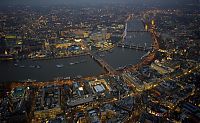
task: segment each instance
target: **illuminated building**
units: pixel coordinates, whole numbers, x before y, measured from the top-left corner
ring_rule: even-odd
[[[148,25],[146,23],[145,28],[145,30],[148,31]]]
[[[155,25],[155,21],[153,19],[151,22],[152,25]]]
[[[84,38],[88,38],[89,36],[89,32],[84,32],[83,35]]]
[[[140,81],[137,77],[134,77],[127,73],[125,74],[122,75],[122,76],[125,82],[132,84],[133,84],[134,88],[135,86],[137,90],[140,91],[144,90],[145,88],[144,83]]]
[[[157,71],[161,74],[165,74],[170,73],[174,71],[175,70],[169,67],[163,66],[159,63],[157,62],[151,64],[151,68],[155,69]]]
[[[92,34],[91,34],[90,38],[95,41],[104,41],[110,39],[111,35],[110,33],[106,33],[108,32],[104,29],[101,30],[103,31],[96,32]]]
[[[106,37],[107,40],[111,38],[111,34],[109,32],[108,34],[107,32]]]

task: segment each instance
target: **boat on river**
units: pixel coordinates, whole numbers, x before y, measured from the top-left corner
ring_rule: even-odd
[[[80,60],[82,61],[71,62],[68,64],[73,65],[86,62],[86,60]]]
[[[61,68],[65,65],[62,64],[57,64],[56,67]]]

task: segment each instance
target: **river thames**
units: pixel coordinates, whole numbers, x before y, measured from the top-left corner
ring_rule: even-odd
[[[21,61],[17,63],[13,61],[0,63],[0,67],[1,69],[0,73],[1,75],[0,80],[1,82],[14,81],[24,81],[28,79],[39,81],[48,81],[53,80],[60,77],[63,78],[67,77],[65,78],[72,77],[70,78],[79,77],[93,76],[105,73],[106,71],[96,62],[88,55],[84,56],[73,57],[60,59],[36,60],[27,60]],[[141,57],[146,53],[142,51],[137,51],[132,49],[128,49],[116,47],[116,48],[111,51],[113,52],[104,52],[102,58],[115,69],[118,69],[118,67],[123,67],[130,64],[135,64],[139,62]]]

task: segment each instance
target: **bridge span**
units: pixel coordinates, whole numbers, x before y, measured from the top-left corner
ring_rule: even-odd
[[[119,43],[116,45],[119,47],[132,49],[144,51],[148,51],[152,49],[152,47],[143,46],[131,44]]]
[[[92,58],[96,61],[98,62],[96,63],[99,63],[105,70],[109,72],[110,75],[116,75],[118,72],[110,65],[106,62],[104,61],[106,60],[104,60],[100,57],[98,55],[91,53],[93,54],[90,54]]]

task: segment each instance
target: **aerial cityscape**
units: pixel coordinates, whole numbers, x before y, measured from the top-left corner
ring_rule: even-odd
[[[2,0],[0,3],[0,123],[200,123],[200,0],[194,0],[112,0],[28,0]]]

